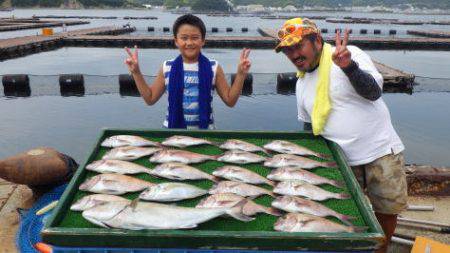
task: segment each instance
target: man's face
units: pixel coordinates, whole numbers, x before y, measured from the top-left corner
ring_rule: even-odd
[[[291,61],[295,65],[299,71],[306,72],[313,70],[318,64],[320,59],[321,51],[322,47],[320,42],[317,38],[316,41],[312,42],[308,39],[304,39],[299,43],[289,47],[282,47],[282,51]]]

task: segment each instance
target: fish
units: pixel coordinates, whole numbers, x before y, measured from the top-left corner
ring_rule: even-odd
[[[288,212],[293,213],[304,213],[313,215],[321,217],[326,217],[330,216],[335,217],[339,219],[347,225],[354,225],[349,221],[355,219],[355,217],[350,216],[339,213],[319,203],[306,199],[293,196],[279,196],[270,204],[275,208]]]
[[[117,160],[130,161],[135,160],[142,157],[151,155],[161,150],[161,148],[149,147],[137,147],[128,146],[124,147],[120,147],[109,150],[102,158],[104,160]]]
[[[278,231],[289,232],[329,232],[333,233],[346,232],[350,233],[355,232],[362,232],[368,229],[367,227],[363,227],[347,226],[334,222],[324,218],[308,214],[294,213],[289,213],[284,216],[279,218],[274,225],[274,230]]]
[[[231,207],[243,200],[247,201],[242,210],[244,215],[249,216],[253,216],[259,213],[265,213],[271,215],[277,216],[281,216],[281,212],[273,208],[272,208],[257,204],[253,201],[244,197],[231,193],[224,193],[218,194],[211,195],[201,200],[196,206],[196,208],[216,208]]]
[[[215,143],[204,139],[187,136],[175,135],[165,139],[162,143],[162,145],[166,146],[170,146],[174,147],[183,148],[191,146],[203,145],[205,144],[214,145],[218,145]]]
[[[271,181],[255,172],[249,170],[241,167],[235,166],[224,166],[216,169],[212,174],[217,177],[221,177],[229,180],[234,181],[252,184],[267,184],[271,186],[275,186],[274,182]]]
[[[79,190],[105,194],[120,195],[124,194],[128,192],[135,192],[142,191],[156,184],[149,182],[129,176],[117,174],[100,174],[86,180],[86,181],[79,186]]]
[[[194,167],[181,163],[165,163],[157,166],[151,170],[150,174],[157,177],[170,179],[175,180],[200,180],[207,179],[216,182],[220,181],[216,177],[200,170]]]
[[[143,173],[150,174],[150,169],[141,165],[136,164],[131,162],[118,160],[99,160],[91,163],[86,166],[86,169],[100,173],[105,173],[128,174],[136,174]]]
[[[350,195],[343,193],[335,193],[327,191],[317,186],[315,186],[306,182],[298,180],[293,180],[289,181],[283,181],[279,183],[274,187],[273,192],[281,195],[302,196],[312,200],[321,201],[334,198],[335,199],[349,199]]]
[[[208,193],[208,191],[195,186],[183,183],[161,183],[148,188],[139,195],[140,199],[144,200],[160,202],[168,202],[194,198],[204,195]]]
[[[221,181],[215,185],[209,190],[209,194],[228,193],[232,193],[245,197],[252,197],[254,198],[265,194],[274,197],[276,196],[270,191],[263,188],[248,184],[239,182],[227,181]]]
[[[85,196],[77,201],[75,203],[71,205],[70,210],[75,211],[83,211],[93,207],[100,204],[108,202],[120,201],[122,202],[131,203],[131,201],[125,198],[118,196],[114,195],[102,194],[91,194],[93,195],[89,195]]]
[[[250,221],[254,219],[242,214],[242,209],[246,201],[239,202],[234,206],[230,208],[194,208],[177,206],[151,202],[140,202],[135,200],[130,204],[119,202],[111,202],[100,204],[82,212],[82,216],[90,222],[99,226],[107,228],[118,228],[131,230],[172,229],[189,229],[197,227],[199,224],[224,215],[229,215],[241,221]]]
[[[106,138],[101,144],[102,147],[109,147],[114,148],[127,146],[142,147],[148,146],[157,147],[161,146],[161,144],[157,142],[151,141],[139,136],[127,135],[117,135]]]
[[[199,163],[210,160],[216,160],[218,156],[205,155],[192,152],[183,150],[165,149],[167,150],[162,150],[156,153],[150,158],[150,162],[155,163],[164,163],[175,162],[187,164],[195,163]]]
[[[304,169],[310,169],[318,167],[335,167],[338,165],[334,162],[321,162],[317,161],[304,157],[295,155],[285,154],[279,154],[267,159],[264,163],[264,166],[269,167],[277,168],[282,167],[290,167],[294,166],[296,167],[300,167]]]
[[[238,164],[261,163],[260,162],[266,161],[266,157],[264,157],[259,155],[244,151],[235,150],[231,150],[226,152],[216,160],[223,162]]]
[[[269,154],[267,150],[254,144],[246,142],[241,140],[235,139],[230,139],[220,145],[219,148],[223,149],[232,150],[237,150],[249,152],[262,152],[268,154]]]
[[[328,159],[331,157],[328,155],[319,153],[311,150],[307,148],[293,143],[288,141],[282,140],[275,140],[269,143],[268,143],[263,146],[266,150],[269,150],[274,151],[280,153],[296,155],[305,156],[315,156],[321,158]]]
[[[345,186],[342,182],[330,179],[323,177],[311,172],[300,168],[286,167],[282,167],[271,171],[267,177],[268,179],[278,181],[301,180],[309,183],[315,185],[327,184],[332,185],[339,188],[343,188]]]

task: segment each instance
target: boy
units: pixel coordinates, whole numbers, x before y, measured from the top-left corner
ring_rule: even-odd
[[[205,43],[206,28],[202,20],[194,15],[189,14],[178,17],[173,26],[174,40],[181,54],[175,60],[165,61],[151,86],[147,85],[139,68],[137,46],[134,52],[127,48],[125,49],[129,56],[125,61],[134,79],[140,94],[148,105],[153,105],[158,101],[164,92],[168,92],[169,105],[164,126],[168,128],[209,129],[214,129],[214,121],[212,110],[212,94],[214,87],[221,98],[227,106],[232,107],[236,104],[242,89],[244,81],[251,65],[249,58],[250,49],[242,49],[234,84],[230,87],[227,82],[223,70],[216,61],[210,60],[201,54],[201,50]]]

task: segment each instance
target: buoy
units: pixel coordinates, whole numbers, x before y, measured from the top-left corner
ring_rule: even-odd
[[[163,32],[170,32],[170,28],[168,27],[164,27],[163,30]]]
[[[377,29],[375,29],[374,32],[374,34],[381,34],[381,30]]]
[[[31,91],[29,81],[29,76],[24,74],[16,74],[12,75],[5,75],[2,77],[2,81],[4,90],[4,95],[7,96],[23,97],[27,97],[31,95]]]
[[[295,93],[296,85],[298,78],[297,79],[297,74],[294,72],[289,72],[287,73],[279,73],[277,76],[277,93],[286,95],[287,94],[291,94]]]
[[[53,148],[45,147],[40,147],[0,160],[0,177],[8,181],[18,184],[24,184],[30,186],[30,188],[36,188],[60,184],[69,180],[79,165],[70,157],[59,152]]]
[[[392,35],[396,35],[397,33],[397,31],[395,30],[389,30],[389,34]]]
[[[252,94],[253,88],[253,77],[251,73],[248,73],[244,81],[243,87],[242,90],[242,95],[246,95],[247,96]],[[233,85],[235,78],[236,74],[231,74],[231,85]]]
[[[226,32],[233,32],[233,28],[228,27],[227,29],[226,27]]]
[[[321,33],[328,33],[328,29],[324,28],[322,28],[321,31]]]
[[[367,29],[361,29],[360,32],[360,34],[367,34]]]
[[[339,31],[341,33],[342,33],[342,29],[338,28],[335,29],[335,33],[337,33]]]
[[[245,27],[240,30],[243,32],[248,32],[248,28],[245,28]]]
[[[212,33],[218,33],[219,29],[215,27],[214,26],[211,30]]]
[[[153,27],[148,27],[147,31],[148,29],[148,32],[154,32],[155,30],[155,28]]]
[[[63,74],[59,76],[60,91],[62,96],[83,96],[85,92],[84,83],[84,78],[82,74]]]
[[[119,92],[121,96],[140,96],[140,94],[137,88],[134,80],[132,76],[128,74],[120,74],[118,78],[119,80]]]

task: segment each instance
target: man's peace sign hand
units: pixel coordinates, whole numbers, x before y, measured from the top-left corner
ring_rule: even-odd
[[[347,49],[347,45],[349,37],[349,31],[347,28],[344,33],[344,37],[341,41],[340,31],[338,30],[336,33],[335,45],[336,47],[334,52],[332,55],[332,59],[335,64],[341,68],[345,68],[349,66],[351,62],[351,52]]]

